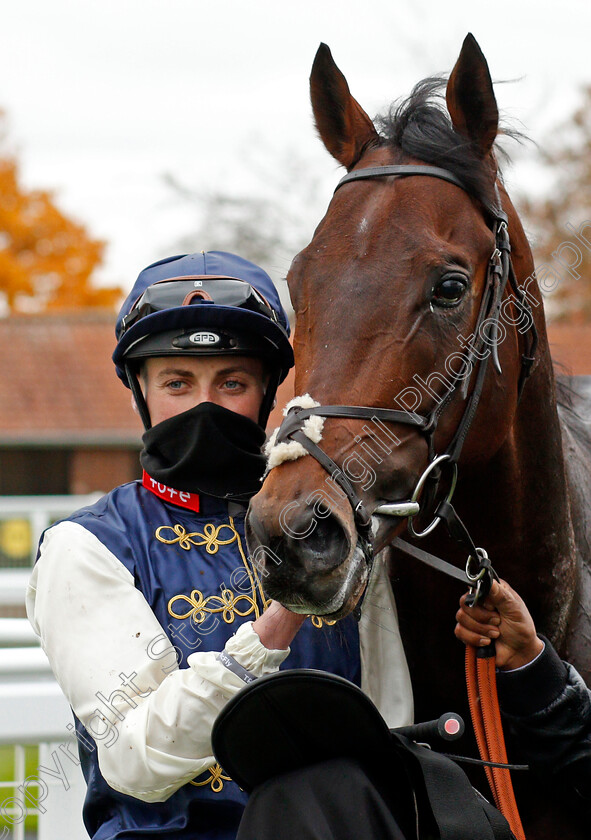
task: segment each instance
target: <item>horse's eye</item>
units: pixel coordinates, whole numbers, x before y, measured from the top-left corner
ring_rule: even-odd
[[[457,274],[455,275],[448,275],[444,277],[438,282],[433,291],[432,298],[432,303],[440,307],[450,307],[457,306],[461,301],[468,286],[467,278],[462,275]]]

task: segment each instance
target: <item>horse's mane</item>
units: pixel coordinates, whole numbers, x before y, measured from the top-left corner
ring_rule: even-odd
[[[445,105],[444,88],[447,80],[441,76],[433,76],[418,82],[408,97],[394,102],[387,113],[376,116],[376,124],[381,135],[383,142],[425,162],[448,169],[462,181],[468,193],[488,207],[495,205],[490,169],[467,139],[454,129]],[[518,132],[505,129],[503,133],[518,137]]]
[[[588,498],[591,491],[588,472],[586,466],[591,458],[591,437],[589,433],[591,425],[591,376],[573,376],[566,373],[556,375],[556,396],[564,449],[569,453],[566,462],[568,472],[580,492],[579,507],[584,511],[588,506]],[[555,373],[562,367],[554,361]]]
[[[552,361],[555,379],[555,389],[557,404],[560,408],[576,413],[574,405],[577,392],[575,387],[576,381],[568,367],[563,363],[553,359]]]

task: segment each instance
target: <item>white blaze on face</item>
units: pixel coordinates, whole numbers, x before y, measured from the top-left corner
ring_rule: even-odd
[[[376,226],[376,221],[379,220],[383,207],[380,195],[379,194],[368,196],[366,201],[363,206],[361,218],[355,225],[354,232],[354,237],[357,247],[362,248],[366,247],[372,235],[372,231]]]

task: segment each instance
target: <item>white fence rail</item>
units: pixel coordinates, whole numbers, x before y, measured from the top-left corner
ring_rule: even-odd
[[[67,516],[75,510],[92,503],[101,497],[99,493],[80,496],[28,496],[0,497],[0,554],[3,558],[1,566],[31,566],[34,562],[37,544],[44,530],[54,522]]]
[[[0,840],[88,840],[81,817],[85,786],[77,756],[76,743],[71,730],[73,720],[71,710],[52,674],[46,656],[39,646],[0,649],[0,746],[5,764],[12,751],[12,773],[0,781]],[[22,624],[9,619],[0,619],[0,630],[4,638],[21,638],[28,636]],[[31,767],[25,765],[25,749],[27,745],[38,745],[37,759]],[[11,628],[2,629],[3,622],[10,622]]]
[[[31,572],[31,568],[22,569],[0,568],[0,607],[22,607],[24,603],[26,588]]]
[[[0,647],[17,646],[24,646],[33,644],[37,645],[39,640],[28,620],[23,618],[4,618],[0,620]],[[27,571],[27,577],[30,572]]]
[[[0,780],[0,840],[89,840],[81,816],[85,785],[77,757],[76,743],[71,730],[73,719],[71,710],[52,674],[46,657],[26,618],[0,618],[0,751],[2,776]],[[27,524],[30,550],[27,567],[15,568],[0,568],[0,607],[22,608],[38,541],[43,531],[53,522],[96,500],[98,494],[88,496],[0,497],[0,524],[23,519]]]
[[[85,791],[85,783],[76,758],[75,745],[61,742],[43,742],[39,744],[33,769],[24,745],[17,744],[12,747],[12,772],[9,779],[0,782],[0,840],[88,840],[88,835],[82,821],[82,807]]]
[[[52,674],[46,656],[40,647],[0,648],[0,752],[2,756],[3,776],[0,782],[0,840],[89,840],[82,822],[82,808],[85,786],[77,755],[76,743],[71,730],[73,719],[71,710]],[[0,619],[0,638],[17,642],[31,640],[25,626],[26,620]],[[25,764],[25,748],[38,745],[38,750],[28,751],[38,758]],[[6,765],[11,765],[13,771],[6,774]]]

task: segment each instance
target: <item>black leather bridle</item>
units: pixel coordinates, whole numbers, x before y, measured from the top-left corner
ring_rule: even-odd
[[[358,533],[364,541],[369,541],[371,517],[352,483],[333,459],[306,435],[302,428],[304,421],[311,416],[371,419],[414,426],[427,440],[429,462],[410,501],[381,505],[375,512],[408,517],[409,530],[416,537],[426,536],[443,518],[456,539],[465,544],[474,560],[481,549],[477,550],[451,504],[460,454],[477,410],[484,386],[488,363],[491,358],[498,373],[502,373],[498,355],[499,323],[503,295],[508,284],[511,288],[519,315],[527,320],[518,386],[519,398],[534,361],[538,340],[537,332],[525,290],[519,286],[512,266],[507,214],[501,208],[499,192],[495,183],[496,206],[483,206],[495,236],[495,246],[489,261],[485,286],[474,332],[474,343],[465,346],[459,371],[452,379],[451,385],[428,414],[422,415],[410,410],[398,410],[374,407],[333,405],[310,408],[293,407],[279,429],[276,442],[297,441],[316,459],[345,494],[351,504]],[[344,176],[336,187],[335,192],[347,183],[385,177],[429,176],[448,181],[468,193],[461,180],[448,170],[428,165],[389,165],[355,170]],[[433,502],[443,463],[453,469],[452,492],[437,506],[432,524],[418,533],[411,522],[419,509],[418,498],[420,491],[427,484],[422,496]],[[437,455],[434,448],[434,436],[440,417],[458,391],[467,402],[455,433],[444,453]],[[476,368],[473,390],[468,395],[468,387]],[[407,544],[397,538],[396,543],[402,549]]]

